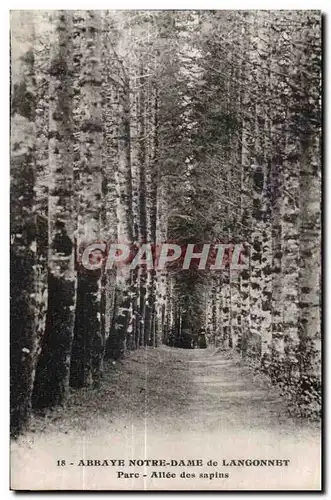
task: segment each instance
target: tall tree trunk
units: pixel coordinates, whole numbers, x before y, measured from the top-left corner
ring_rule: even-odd
[[[143,78],[144,69],[141,65],[139,83],[140,88],[139,92],[138,125],[139,151],[138,155],[139,163],[139,193],[138,197],[139,201],[139,240],[140,244],[147,243],[147,200],[146,171],[146,138],[148,131],[147,132],[146,121],[147,108],[145,82]],[[140,320],[139,337],[139,346],[145,345],[146,311],[147,277],[148,274],[145,266],[141,266],[139,269],[139,310],[141,321]]]
[[[73,238],[75,227],[75,218],[73,202],[73,157],[72,150],[73,130],[71,106],[72,71],[71,14],[65,11],[55,13],[55,28],[51,42],[49,128],[49,186],[48,209],[49,238],[48,263],[48,289],[49,287],[46,330],[43,345],[43,350],[39,361],[34,394],[34,404],[39,407],[48,407],[63,403],[67,396],[69,384],[70,361],[74,327],[76,296],[76,287],[75,256]]]
[[[221,341],[222,347],[226,348],[230,347],[231,321],[231,299],[230,276],[230,272],[229,268],[226,268],[223,273],[222,281],[221,286],[222,299],[221,306]]]
[[[35,213],[36,201],[35,185],[36,179],[36,130],[35,126],[36,94],[35,68],[33,46],[35,38],[33,20],[29,12],[12,13],[13,29],[11,35],[12,39],[21,36],[18,30],[24,27],[24,45],[27,49],[19,60],[20,75],[17,80],[12,73],[11,106],[11,234],[10,277],[10,376],[11,434],[16,435],[27,427],[31,413],[31,401],[37,361],[40,350],[40,343],[44,330],[45,307],[47,302],[47,231],[45,221]]]
[[[146,130],[147,134],[146,151],[146,184],[147,192],[146,203],[147,225],[147,239],[150,243],[155,244],[156,238],[157,193],[156,153],[157,146],[156,129],[157,96],[148,77],[147,84],[146,109]],[[147,274],[146,299],[145,322],[145,329],[144,334],[145,340],[145,344],[156,345],[159,341],[153,336],[153,327],[155,316],[155,272],[152,268]]]
[[[282,286],[282,233],[281,214],[283,183],[283,152],[285,148],[285,138],[282,132],[283,120],[282,91],[278,80],[271,78],[270,80],[272,100],[273,105],[269,112],[271,123],[271,128],[270,132],[271,136],[271,153],[270,157],[271,165],[270,173],[272,190],[271,195],[272,223],[272,248],[273,252],[272,259],[272,356],[277,355],[283,351],[283,345]],[[281,50],[281,42],[282,36],[275,40],[273,45],[275,54],[279,54]],[[271,61],[270,67],[272,72],[276,72],[278,69],[277,59],[276,55]]]
[[[300,264],[299,243],[299,170],[300,166],[299,161],[301,154],[298,141],[287,129],[286,136],[284,171],[284,188],[283,192],[281,213],[282,237],[282,286],[283,322],[283,334],[284,348],[288,345],[298,342],[299,289],[299,266]],[[288,116],[287,123],[289,124],[292,116]]]
[[[125,85],[118,94],[118,107],[117,111],[118,129],[118,165],[116,175],[117,197],[117,209],[118,237],[119,243],[125,244],[131,246],[133,243],[133,225],[132,202],[132,184],[130,140],[130,94],[129,81],[127,75],[124,75],[125,81]],[[118,270],[118,275],[116,305],[116,322],[108,340],[108,353],[112,358],[117,359],[122,358],[127,347],[127,342],[132,333],[132,273],[127,265],[123,265]]]
[[[321,202],[320,150],[320,138],[318,132],[314,136],[310,137],[303,147],[303,152],[301,164],[300,214],[301,219],[300,228],[300,243],[301,267],[299,280],[300,290],[300,300],[299,333],[303,346],[311,341],[313,349],[320,353],[321,349],[321,320],[320,316],[321,296]],[[320,369],[320,356],[318,355],[312,362],[310,369],[318,373]]]
[[[166,324],[166,319],[168,316],[168,308],[170,307],[169,298],[167,291],[169,284],[169,278],[166,267],[165,269],[156,270],[155,285],[157,306],[156,304],[157,330],[157,342],[159,343],[164,340],[167,335],[168,326]],[[165,180],[162,179],[160,171],[158,171],[158,186],[157,209],[156,234],[156,245],[161,245],[165,243],[167,238],[167,215],[166,192]]]
[[[78,251],[82,252],[86,246],[101,239],[101,218],[103,201],[101,197],[102,187],[101,161],[103,131],[101,103],[101,85],[102,81],[100,67],[101,54],[100,39],[100,13],[96,11],[83,11],[81,20],[80,33],[80,69],[78,83],[80,95],[80,110],[78,114],[79,136],[79,158],[80,170],[77,182],[78,192],[78,219],[77,242]],[[102,269],[88,271],[80,264],[77,287],[77,298],[75,334],[71,367],[71,384],[76,385],[90,385],[94,382],[98,385],[102,370],[105,342],[101,328],[101,320],[103,312],[101,308],[102,286]]]
[[[251,257],[252,247],[251,242],[252,220],[252,186],[253,182],[251,173],[252,155],[254,146],[253,139],[251,132],[252,128],[252,121],[249,113],[253,108],[252,97],[249,90],[252,82],[252,73],[250,70],[250,52],[248,52],[248,56],[242,64],[242,76],[241,81],[242,86],[240,99],[241,107],[241,116],[240,114],[241,127],[239,130],[240,135],[238,141],[241,146],[241,156],[240,161],[241,165],[240,194],[240,221],[242,240],[245,245],[245,259],[246,267],[240,273],[241,313],[241,329],[240,338],[238,341],[243,358],[247,355],[249,348],[251,336],[251,289],[250,285],[251,265]],[[244,49],[249,50],[249,42],[243,45]]]
[[[114,82],[113,75],[114,69],[112,55],[108,48],[113,42],[114,34],[112,29],[110,12],[108,12],[103,15],[103,46],[102,57],[104,62],[103,69],[102,103],[104,127],[103,150],[103,169],[102,194],[104,199],[103,214],[101,223],[103,238],[109,243],[117,243],[116,188],[116,176],[118,148],[118,143],[116,125],[115,102],[118,82]],[[117,278],[117,268],[113,265],[110,269],[106,267],[102,277],[102,295],[104,303],[104,307],[102,307],[102,313],[104,317],[102,334],[105,338],[106,346],[105,356],[110,357],[108,350],[109,345],[108,340],[115,322],[115,302]]]
[[[301,64],[305,69],[301,77],[301,85],[305,90],[305,98],[301,104],[300,114],[305,125],[301,138],[302,154],[300,164],[300,259],[299,291],[300,297],[299,308],[299,333],[303,354],[302,358],[301,371],[304,375],[316,375],[320,381],[321,371],[321,320],[320,316],[321,300],[321,180],[321,132],[320,128],[321,116],[321,105],[320,101],[321,89],[321,16],[320,12],[311,12],[306,20],[304,30],[304,40],[307,46],[312,47],[312,56],[305,51],[302,52]],[[311,120],[304,119],[307,115]]]

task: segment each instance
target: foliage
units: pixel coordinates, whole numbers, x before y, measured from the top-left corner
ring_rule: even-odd
[[[269,353],[264,355],[261,360],[260,365],[257,369],[268,376],[273,384],[279,387],[282,394],[288,402],[290,415],[298,417],[318,420],[321,416],[322,407],[321,409],[322,388],[321,381],[315,366],[319,354],[312,341],[308,340],[297,345],[288,345],[283,355],[274,349]]]

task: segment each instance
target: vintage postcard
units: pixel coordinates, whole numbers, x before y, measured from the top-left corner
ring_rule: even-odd
[[[321,491],[321,171],[321,119],[322,15],[313,10],[17,10],[11,12],[10,43],[11,67],[11,326],[10,349],[11,460],[11,490],[190,490]]]

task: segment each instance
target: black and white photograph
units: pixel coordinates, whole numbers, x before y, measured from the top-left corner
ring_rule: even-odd
[[[117,10],[11,10],[10,15],[10,490],[32,491],[321,491],[322,487],[322,271],[322,13],[318,10],[122,10],[119,2]]]

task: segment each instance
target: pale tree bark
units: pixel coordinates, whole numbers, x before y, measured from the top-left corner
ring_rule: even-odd
[[[301,112],[303,128],[302,132],[302,154],[300,164],[300,259],[299,291],[300,295],[299,332],[303,353],[305,360],[302,364],[301,369],[304,374],[312,373],[320,377],[321,373],[321,320],[320,316],[321,300],[321,132],[320,128],[321,114],[321,105],[320,101],[321,89],[321,13],[312,11],[306,20],[303,35],[306,46],[313,47],[309,56],[306,51],[302,53],[301,63],[304,70],[301,82],[306,94],[302,104]],[[306,120],[307,114],[310,120]]]
[[[117,162],[116,180],[117,200],[116,210],[117,212],[117,230],[119,243],[131,246],[133,242],[132,186],[131,158],[130,141],[130,89],[128,76],[123,68],[124,86],[117,92],[117,100],[118,102],[116,115],[118,123],[117,132],[117,149],[118,153]],[[116,321],[114,327],[108,340],[108,352],[113,358],[117,359],[123,357],[128,341],[132,336],[132,273],[127,265],[123,265],[118,269],[117,280],[116,313]]]
[[[131,156],[132,193],[132,206],[133,240],[138,249],[139,239],[139,198],[140,188],[139,183],[140,179],[139,175],[140,171],[140,147],[141,143],[139,133],[139,129],[140,93],[139,89],[140,83],[138,75],[139,71],[137,67],[137,62],[134,60],[131,64],[130,83],[131,90],[130,101],[130,134]],[[141,335],[142,320],[140,298],[140,285],[142,268],[138,265],[132,274],[132,315],[132,335],[130,348],[134,349],[138,348]]]
[[[35,406],[46,407],[64,403],[68,394],[71,350],[74,331],[76,296],[76,286],[75,257],[73,237],[76,223],[73,202],[73,156],[72,152],[73,126],[71,107],[72,65],[71,14],[65,11],[57,11],[54,15],[55,26],[51,42],[51,53],[49,91],[49,130],[48,223],[49,231],[48,254],[48,299],[47,320],[42,353],[39,361],[35,389]]]
[[[226,348],[230,347],[231,323],[231,295],[230,276],[230,272],[229,267],[223,271],[221,286],[221,293],[222,297],[221,302],[221,343],[222,347]]]
[[[31,401],[37,361],[40,350],[40,344],[44,331],[45,308],[47,303],[47,225],[38,219],[36,212],[36,194],[35,190],[36,178],[36,102],[38,98],[36,92],[34,43],[35,37],[33,16],[27,12],[12,13],[12,28],[11,37],[12,57],[15,61],[15,74],[12,68],[11,110],[11,245],[10,294],[11,298],[10,307],[11,324],[10,331],[10,372],[11,434],[15,435],[27,428],[31,414]],[[22,54],[20,42],[26,50]]]
[[[261,272],[262,290],[261,313],[261,355],[268,354],[272,346],[272,223],[271,200],[272,193],[271,176],[271,137],[270,139],[271,128],[269,104],[273,101],[270,92],[270,81],[271,79],[270,70],[262,69],[257,75],[261,82],[261,93],[267,97],[262,107],[264,118],[261,124],[261,132],[263,135],[262,148],[264,179],[262,209],[263,213],[262,244],[262,267]],[[261,42],[258,48],[263,55],[262,63],[264,67],[269,68],[268,62],[272,57],[269,31],[263,25],[260,31]]]
[[[118,153],[117,142],[116,116],[115,111],[116,105],[115,101],[116,97],[117,88],[121,81],[114,79],[114,68],[112,54],[108,47],[114,42],[114,35],[112,27],[112,21],[109,12],[105,12],[102,18],[103,34],[102,41],[103,78],[101,91],[102,95],[102,106],[104,129],[102,162],[103,166],[102,195],[104,200],[103,211],[101,219],[101,233],[108,244],[117,243],[116,193],[116,183],[115,174],[117,167],[117,157]],[[117,276],[117,270],[115,265],[108,265],[105,270],[102,277],[102,298],[103,304],[102,309],[101,325],[102,335],[104,336],[106,345],[115,321],[115,303]],[[106,349],[105,356],[109,354]]]
[[[46,222],[48,214],[48,177],[49,171],[48,167],[49,159],[49,139],[48,135],[49,127],[49,76],[51,59],[49,38],[52,31],[51,22],[51,14],[46,11],[40,11],[34,14],[37,20],[35,28],[35,32],[36,38],[34,43],[36,88],[38,98],[36,102],[36,114],[35,118],[36,130],[36,209],[39,216],[44,217]],[[49,30],[45,31],[44,25],[49,25]]]
[[[299,290],[299,268],[300,264],[299,233],[299,223],[300,157],[302,153],[298,139],[289,129],[293,123],[293,116],[287,112],[286,120],[287,126],[285,144],[285,157],[283,167],[283,188],[281,206],[281,232],[282,242],[281,246],[282,258],[282,286],[281,299],[283,306],[282,310],[283,342],[283,350],[287,346],[294,344],[298,341]]]
[[[282,243],[281,204],[283,185],[283,154],[285,147],[285,139],[282,133],[282,129],[284,121],[284,109],[282,103],[282,92],[281,83],[278,78],[271,78],[270,81],[272,100],[269,112],[271,123],[270,129],[271,139],[271,153],[270,157],[271,163],[271,183],[272,189],[271,196],[272,218],[272,283],[272,356],[282,352],[283,348],[282,301]],[[274,73],[279,69],[277,62],[279,56],[282,50],[281,45],[282,36],[279,36],[278,28],[274,36],[273,45],[274,56],[271,60],[270,65],[271,72]]]
[[[166,331],[167,338],[166,336],[168,342],[170,336],[171,337],[172,337],[174,333],[175,318],[174,303],[174,281],[171,275],[168,275],[166,296],[167,295],[166,301],[167,301],[166,318],[167,332]]]
[[[262,311],[263,289],[263,242],[264,220],[264,193],[266,181],[266,169],[264,152],[263,147],[263,134],[265,133],[264,114],[264,110],[261,101],[255,98],[254,115],[254,158],[251,166],[253,207],[252,212],[252,219],[251,272],[250,282],[251,308],[251,317],[252,355],[260,357],[262,348]],[[261,74],[259,66],[259,50],[253,49],[251,60],[254,84],[256,85],[255,90],[261,88],[260,82]],[[256,44],[260,50],[264,50],[264,43],[261,42],[260,33],[262,31],[259,24],[261,22],[257,14],[253,24],[252,42],[256,48]]]
[[[139,80],[139,100],[138,129],[139,151],[138,155],[139,163],[139,171],[138,175],[139,181],[139,192],[138,196],[139,210],[139,228],[138,232],[140,245],[147,242],[147,205],[146,166],[146,148],[147,122],[146,117],[148,104],[146,101],[146,86],[145,81],[143,78],[144,68],[142,64],[139,69],[140,75]],[[147,286],[147,270],[145,266],[141,266],[139,270],[139,312],[140,316],[139,331],[139,346],[145,345],[146,304]]]
[[[167,326],[166,319],[168,315],[169,299],[167,292],[169,278],[166,267],[163,269],[156,270],[155,284],[156,296],[156,314],[157,322],[156,329],[157,343],[164,341],[167,335]],[[158,187],[157,208],[156,231],[156,238],[155,245],[163,245],[167,240],[167,210],[166,189],[165,180],[163,179],[159,167],[158,172]]]
[[[223,313],[223,301],[224,303],[223,281],[222,276],[219,277],[217,276],[213,284],[212,291],[212,325],[213,333],[215,340],[215,347],[220,347],[224,345],[224,341],[223,320],[224,320]]]
[[[320,159],[320,138],[318,132],[304,144],[301,166],[300,214],[301,218],[300,229],[300,243],[301,267],[299,280],[300,296],[299,334],[304,346],[310,338],[313,347],[319,354],[313,359],[311,369],[316,372],[320,372],[321,332],[321,320],[320,316],[321,298],[321,182]]]
[[[79,141],[79,173],[77,181],[78,193],[78,216],[77,245],[78,251],[82,253],[86,246],[101,239],[101,217],[103,201],[101,197],[102,183],[101,167],[103,130],[101,102],[101,72],[100,67],[101,57],[100,16],[99,11],[82,11],[81,20],[77,25],[80,30],[80,54],[78,82],[77,83],[80,95],[80,104],[77,114]],[[101,322],[102,270],[87,271],[81,263],[79,269],[77,291],[77,300],[75,334],[73,349],[73,357],[71,365],[72,385],[90,385],[94,383],[98,384],[101,375],[105,340],[101,330]]]
[[[236,125],[229,130],[228,147],[229,166],[228,183],[228,194],[229,200],[227,212],[227,223],[230,225],[229,230],[229,242],[232,244],[242,242],[242,228],[241,224],[242,208],[241,204],[243,200],[241,191],[242,187],[242,170],[240,164],[242,158],[241,143],[241,138],[239,134],[241,105],[243,98],[243,90],[241,84],[241,80],[243,76],[243,69],[244,64],[242,60],[237,61],[234,51],[229,58],[231,69],[229,87],[229,95],[227,109],[228,114]],[[241,342],[241,307],[240,284],[240,277],[237,269],[232,266],[232,250],[230,250],[229,260],[230,301],[231,319],[229,344],[231,348],[237,350],[238,346],[238,342]],[[233,18],[233,36],[240,40],[241,32],[241,28],[236,17]]]
[[[251,290],[250,285],[251,263],[251,252],[252,248],[251,244],[252,214],[252,180],[251,171],[252,157],[254,146],[253,138],[251,131],[253,126],[251,118],[249,114],[253,108],[252,96],[249,90],[252,84],[252,74],[249,68],[250,58],[249,43],[243,43],[243,49],[248,51],[248,55],[242,63],[241,90],[240,102],[241,106],[240,120],[241,124],[239,140],[241,153],[240,161],[241,167],[241,172],[240,205],[241,209],[240,216],[240,222],[241,232],[245,246],[245,259],[246,267],[240,273],[241,314],[241,333],[238,342],[242,356],[245,357],[249,349],[251,333]],[[250,41],[250,32],[246,25],[242,30],[249,42]]]
[[[146,205],[147,239],[150,243],[155,244],[156,238],[156,222],[157,200],[157,186],[156,159],[155,157],[157,146],[155,127],[156,125],[157,97],[151,81],[147,78],[146,115],[146,149],[145,153],[146,171]],[[155,321],[155,273],[153,268],[147,272],[146,292],[145,327],[144,331],[145,345],[151,345],[156,346],[159,342],[155,337],[154,333]]]
[[[230,274],[231,296],[231,334],[230,347],[237,350],[240,333],[240,313],[241,307],[240,284],[240,278],[237,271],[232,271],[230,268]]]

